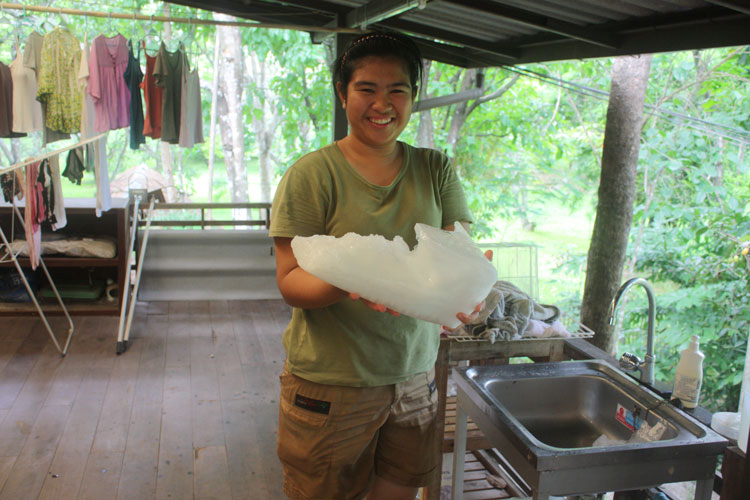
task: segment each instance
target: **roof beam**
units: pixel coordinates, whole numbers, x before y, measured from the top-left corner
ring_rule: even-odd
[[[469,7],[477,10],[485,14],[501,17],[509,22],[562,36],[566,38],[578,40],[586,43],[611,49],[616,49],[618,45],[616,37],[609,34],[603,33],[591,28],[586,28],[528,11],[486,0],[442,0],[441,3],[453,4],[460,7]]]
[[[347,13],[344,19],[344,23],[345,27],[354,28],[359,28],[370,25],[401,14],[417,7],[419,3],[417,0],[372,0],[364,5],[356,8]]]
[[[515,49],[507,47],[501,44],[489,43],[463,35],[422,24],[406,21],[399,18],[392,18],[379,24],[395,30],[422,36],[436,40],[440,40],[450,43],[463,45],[465,47],[479,50],[504,58],[506,63],[511,63],[519,58],[519,51]]]
[[[733,10],[750,16],[750,5],[747,4],[747,2],[743,3],[742,4],[735,0],[705,0],[709,3],[715,5],[724,7],[728,9]]]

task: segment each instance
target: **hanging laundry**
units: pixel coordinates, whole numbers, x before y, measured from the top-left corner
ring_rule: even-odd
[[[78,40],[66,28],[57,27],[44,37],[41,54],[41,66],[39,72],[39,86],[36,99],[47,103],[45,123],[50,129],[66,133],[80,132],[81,116],[81,94],[80,89],[76,83],[76,77],[80,62],[81,50]]]
[[[39,224],[49,221],[54,222],[51,218],[53,215],[55,202],[54,197],[54,193],[51,180],[49,161],[46,157],[39,165],[36,183],[35,183],[37,200],[37,212],[36,217]]]
[[[130,91],[123,76],[128,65],[129,57],[127,42],[124,36],[119,34],[113,37],[107,37],[100,35],[94,39],[91,48],[89,63],[89,77],[87,91],[93,97],[95,108],[95,132],[104,132],[125,127],[130,124]]]
[[[166,45],[162,42],[156,58],[154,70],[154,77],[157,85],[163,88],[162,109],[162,123],[161,140],[176,145],[179,141],[181,102],[182,76],[183,65],[188,63],[182,45],[174,52],[168,52]]]
[[[29,36],[26,42],[24,50],[24,66],[34,71],[37,84],[37,97],[38,95],[38,87],[41,65],[42,65],[41,56],[43,41],[43,36],[34,30]],[[65,133],[52,130],[46,126],[47,106],[45,100],[40,101],[42,110],[43,132],[43,145],[46,146],[47,144],[61,140],[65,140],[70,138],[70,134]]]
[[[111,209],[111,193],[109,185],[106,150],[107,137],[104,137],[85,146],[85,151],[79,158],[71,158],[69,154],[63,176],[75,179],[78,175],[82,176],[84,167],[93,165],[96,185],[96,214],[98,218],[102,212]],[[95,136],[95,128],[96,114],[91,94],[88,90],[91,76],[91,55],[94,49],[88,50],[88,45],[84,42],[84,49],[78,75],[78,82],[83,91],[86,106],[85,121],[82,121],[82,140]],[[68,166],[71,161],[76,163],[69,173]],[[80,158],[80,164],[77,163]]]
[[[78,83],[83,95],[82,104],[81,141],[96,136],[95,129],[95,111],[93,98],[87,90],[89,78],[89,70],[90,46],[87,39],[87,35],[84,35],[84,41],[81,60],[78,75]],[[96,156],[93,143],[89,143],[84,146],[85,150],[83,163],[86,170],[91,170],[96,168],[94,163]]]
[[[78,85],[81,90],[82,94],[81,125],[81,139],[84,140],[94,136],[95,132],[94,124],[95,122],[95,111],[93,98],[88,91],[89,73],[89,62],[91,49],[87,39],[87,35],[84,35],[83,47],[77,77]]]
[[[196,143],[200,143],[204,142],[203,131],[202,108],[200,89],[200,82],[197,67],[190,71],[186,62],[183,67],[181,110],[179,142],[180,146],[187,148],[193,147]]]
[[[129,54],[128,64],[123,76],[130,92],[130,149],[139,149],[140,144],[145,143],[145,138],[143,133],[144,123],[143,110],[141,96],[141,89],[140,85],[144,75],[140,66],[140,56],[141,50],[139,46],[137,58],[134,54],[132,45],[132,41],[128,41]]]
[[[30,263],[33,271],[39,265],[41,245],[41,228],[37,220],[37,210],[36,181],[38,173],[38,166],[40,162],[35,162],[25,167],[26,183],[26,203],[24,211],[24,220],[26,239],[28,246]]]
[[[84,175],[85,168],[84,167],[84,158],[83,147],[79,147],[70,150],[67,156],[66,162],[66,166],[62,174],[64,176],[70,180],[73,184],[81,185],[81,181]]]
[[[14,183],[15,181],[13,172],[7,173],[0,174],[0,187],[2,190],[4,199],[6,203],[12,203],[13,199],[17,192]]]
[[[143,40],[141,43],[146,59],[146,71],[143,80],[140,85],[143,91],[146,108],[146,113],[143,131],[144,135],[156,139],[161,138],[163,88],[156,85],[156,80],[154,76],[154,70],[157,57],[149,55],[145,50],[145,43]]]
[[[36,100],[37,88],[37,82],[36,75],[33,69],[26,67],[23,62],[23,57],[20,51],[10,66],[13,88],[12,111],[12,130],[15,132],[27,133],[42,130],[43,123],[42,108],[41,103]]]
[[[108,173],[106,147],[107,141],[105,137],[94,142],[94,152],[95,158],[94,162],[95,168],[95,179],[97,187],[96,194],[96,202],[95,213],[98,218],[103,211],[107,211],[112,207],[111,192]]]
[[[2,189],[4,200],[8,203],[13,203],[13,197],[15,196],[18,200],[22,200],[24,196],[25,178],[21,169],[17,169],[11,172],[0,174],[0,185]]]
[[[64,206],[64,198],[62,190],[62,185],[59,164],[59,155],[55,155],[49,158],[50,179],[52,184],[53,192],[52,196],[54,200],[53,215],[52,229],[56,231],[65,227],[67,223],[66,213]]]
[[[8,66],[0,62],[0,137],[22,137],[27,135],[24,133],[17,133],[12,131],[13,113],[12,109],[13,99],[13,92],[11,70]]]

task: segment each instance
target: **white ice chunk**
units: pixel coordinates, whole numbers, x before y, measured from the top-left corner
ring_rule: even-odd
[[[339,238],[325,235],[292,238],[292,248],[298,263],[302,269],[335,286],[404,314],[452,328],[461,325],[455,314],[472,312],[475,306],[484,300],[497,278],[497,272],[457,221],[452,232],[419,223],[415,225],[417,244],[411,252],[404,239],[397,235],[391,242],[381,235],[363,236],[350,232]]]

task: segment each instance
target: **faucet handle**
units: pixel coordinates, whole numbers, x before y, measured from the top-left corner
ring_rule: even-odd
[[[619,360],[619,364],[620,368],[626,371],[634,371],[639,369],[645,363],[638,356],[634,354],[629,352],[624,352]]]

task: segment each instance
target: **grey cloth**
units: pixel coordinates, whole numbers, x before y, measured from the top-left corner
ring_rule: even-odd
[[[472,323],[463,325],[454,331],[453,335],[462,336],[469,336],[488,339],[492,342],[499,340],[512,340],[521,337],[526,329],[530,319],[535,319],[550,323],[554,322],[560,315],[560,311],[556,306],[539,304],[527,294],[511,283],[504,281],[496,281],[485,300],[485,307]]]

